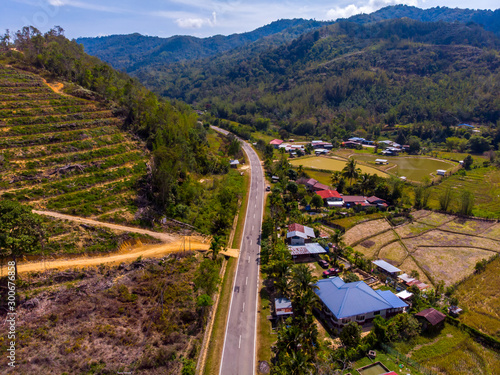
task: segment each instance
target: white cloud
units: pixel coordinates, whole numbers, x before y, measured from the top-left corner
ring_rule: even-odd
[[[177,18],[175,21],[178,26],[182,28],[197,29],[199,29],[205,26],[207,26],[214,27],[217,23],[216,12],[214,11],[211,18],[199,18],[195,17],[181,18]]]
[[[368,14],[373,12],[383,7],[391,5],[401,4],[414,6],[418,6],[419,0],[370,0],[364,3],[360,1],[357,5],[355,4],[350,4],[346,6],[342,7],[338,7],[338,6],[327,11],[327,19],[335,20],[339,18],[347,18],[354,15],[363,13]]]

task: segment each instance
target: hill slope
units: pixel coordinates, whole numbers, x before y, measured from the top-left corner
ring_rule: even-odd
[[[77,38],[77,42],[83,44],[87,53],[94,55],[109,63],[117,69],[126,71],[130,73],[135,71],[141,67],[187,60],[195,60],[215,55],[271,37],[266,43],[281,44],[309,31],[329,23],[310,20],[294,19],[292,20],[279,20],[250,32],[239,34],[233,34],[228,36],[218,35],[206,38],[200,38],[189,36],[176,36],[165,38],[146,36],[137,33],[126,35],[116,35],[93,38]]]

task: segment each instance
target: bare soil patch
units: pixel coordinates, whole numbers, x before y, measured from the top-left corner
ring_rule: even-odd
[[[397,265],[401,264],[408,255],[405,249],[399,241],[397,241],[384,246],[383,246],[379,252],[378,257],[380,259],[382,259]]]
[[[391,227],[389,223],[384,219],[379,219],[362,223],[350,229],[345,233],[344,237],[344,241],[347,245],[351,245],[355,243],[364,239],[367,239],[385,230],[389,230]]]
[[[496,222],[481,220],[466,220],[458,218],[445,224],[440,227],[440,229],[453,231],[466,234],[478,235],[484,232],[493,226]]]
[[[497,240],[499,240],[500,242],[500,223],[496,223],[498,224],[495,224],[489,228],[484,232],[480,235],[482,236]]]
[[[433,226],[439,226],[444,224],[449,221],[454,220],[455,216],[435,212],[431,212],[430,214],[425,216],[418,219],[416,220],[418,221],[425,224]]]
[[[395,230],[401,238],[404,238],[417,236],[421,233],[431,229],[435,227],[429,225],[417,222],[412,222],[414,223],[408,223],[408,224],[397,227]]]

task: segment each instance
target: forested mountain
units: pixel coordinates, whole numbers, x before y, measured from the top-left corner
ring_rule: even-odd
[[[302,36],[290,43],[249,57],[234,53],[194,62],[164,66],[160,69],[144,68],[136,74],[141,81],[166,97],[178,98],[203,108],[210,108],[216,116],[263,129],[271,123],[290,132],[340,138],[357,130],[363,135],[376,136],[384,125],[407,124],[407,131],[424,139],[442,140],[451,134],[449,126],[469,121],[496,125],[500,117],[500,59],[498,55],[500,40],[493,34],[474,24],[450,23],[428,23],[402,19],[361,25],[345,21],[330,25]],[[496,133],[492,137],[494,144],[499,143]]]
[[[383,8],[370,14],[362,14],[353,16],[347,19],[351,22],[362,24],[392,19],[404,18],[404,17],[415,20],[425,22],[435,22],[439,21],[468,23],[472,22],[483,26],[485,30],[491,31],[499,35],[500,33],[500,8],[494,11],[490,10],[485,10],[461,9],[457,8],[453,9],[445,7],[438,7],[426,9],[421,9],[413,6],[403,5],[396,5]]]
[[[206,38],[200,38],[189,36],[176,36],[165,38],[146,36],[137,33],[126,35],[116,35],[93,38],[80,38],[76,40],[79,44],[83,44],[87,53],[96,56],[112,65],[117,69],[131,73],[144,66],[163,64],[186,60],[193,60],[208,57],[259,41],[264,46],[281,44],[292,40],[302,34],[330,23],[311,20],[297,19],[290,20],[279,20],[250,32],[226,36],[218,35]]]

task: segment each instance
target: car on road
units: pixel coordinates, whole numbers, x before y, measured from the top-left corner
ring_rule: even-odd
[[[327,261],[322,259],[320,259],[319,261],[318,259],[318,264],[323,268],[325,269],[329,267],[329,265]]]
[[[325,277],[336,276],[340,271],[340,269],[336,268],[331,268],[323,272],[323,277]]]

